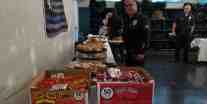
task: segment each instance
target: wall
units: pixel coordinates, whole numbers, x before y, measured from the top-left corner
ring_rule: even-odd
[[[90,9],[87,7],[79,7],[79,22],[80,32],[87,33],[90,31]]]
[[[90,0],[79,0],[79,2],[78,6],[81,7],[88,7],[90,3],[89,4]]]
[[[43,0],[1,0],[0,3],[0,48],[1,52],[0,57],[0,104],[29,104],[28,99],[28,85],[31,80],[33,76],[35,76],[40,69],[50,66],[51,67],[57,67],[66,63],[70,62],[73,56],[73,50],[74,36],[72,35],[75,31],[75,26],[78,31],[77,13],[73,12],[77,10],[74,0],[62,0],[64,1],[68,24],[73,24],[70,25],[67,33],[64,33],[54,38],[50,39],[46,37],[44,26],[43,7]]]
[[[181,0],[182,2],[181,3],[177,3],[178,5],[177,6],[173,3],[168,3],[169,7],[167,8],[180,8],[180,4],[181,5],[185,2],[198,3],[199,0]],[[80,2],[79,3],[79,7],[88,7],[89,3],[90,0],[79,0]],[[105,4],[107,4],[107,7],[111,8],[109,7],[114,7],[114,2],[108,2],[111,0],[108,0],[109,1]],[[140,2],[143,0],[136,0]],[[102,0],[96,0],[99,1],[104,1]],[[148,0],[151,1],[153,0]],[[106,0],[104,0],[106,1],[108,1]],[[119,0],[115,0],[117,1]]]

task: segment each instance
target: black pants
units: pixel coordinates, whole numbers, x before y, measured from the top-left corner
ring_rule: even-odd
[[[181,53],[183,49],[183,55],[182,53],[183,59],[181,59],[185,62],[188,62],[189,60],[188,56],[189,56],[190,41],[190,36],[184,35],[180,35],[176,37],[176,44],[175,57],[176,61],[180,61],[181,57]]]
[[[144,67],[144,59],[139,59],[136,57],[140,54],[144,55],[144,49],[141,49],[140,47],[140,49],[126,48],[127,53],[126,57],[127,55],[126,60],[126,64],[129,66],[139,66]]]
[[[114,58],[117,64],[120,65],[125,63],[125,56],[124,51],[125,53],[125,47],[123,43],[110,43],[110,44],[112,51],[112,52],[114,56]]]

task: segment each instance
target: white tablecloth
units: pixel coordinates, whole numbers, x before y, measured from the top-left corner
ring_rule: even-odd
[[[191,48],[198,47],[199,48],[198,57],[198,62],[207,62],[207,38],[198,38],[194,39],[191,43]]]
[[[109,43],[108,39],[106,43],[105,43],[107,50],[107,57],[106,61],[107,63],[111,63],[115,64],[116,63],[114,57],[113,53],[112,52],[111,48],[109,44]]]

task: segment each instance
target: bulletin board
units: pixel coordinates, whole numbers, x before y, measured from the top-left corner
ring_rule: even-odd
[[[66,32],[68,28],[68,26],[64,10],[64,5],[63,0],[44,0],[44,7],[45,21],[46,33],[48,37],[54,37],[63,32]]]

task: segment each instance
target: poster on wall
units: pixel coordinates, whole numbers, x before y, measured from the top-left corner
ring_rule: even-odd
[[[63,32],[66,32],[68,30],[68,26],[64,10],[64,7],[63,0],[44,0],[44,7],[45,19],[46,33],[49,38],[52,37],[54,37]]]

